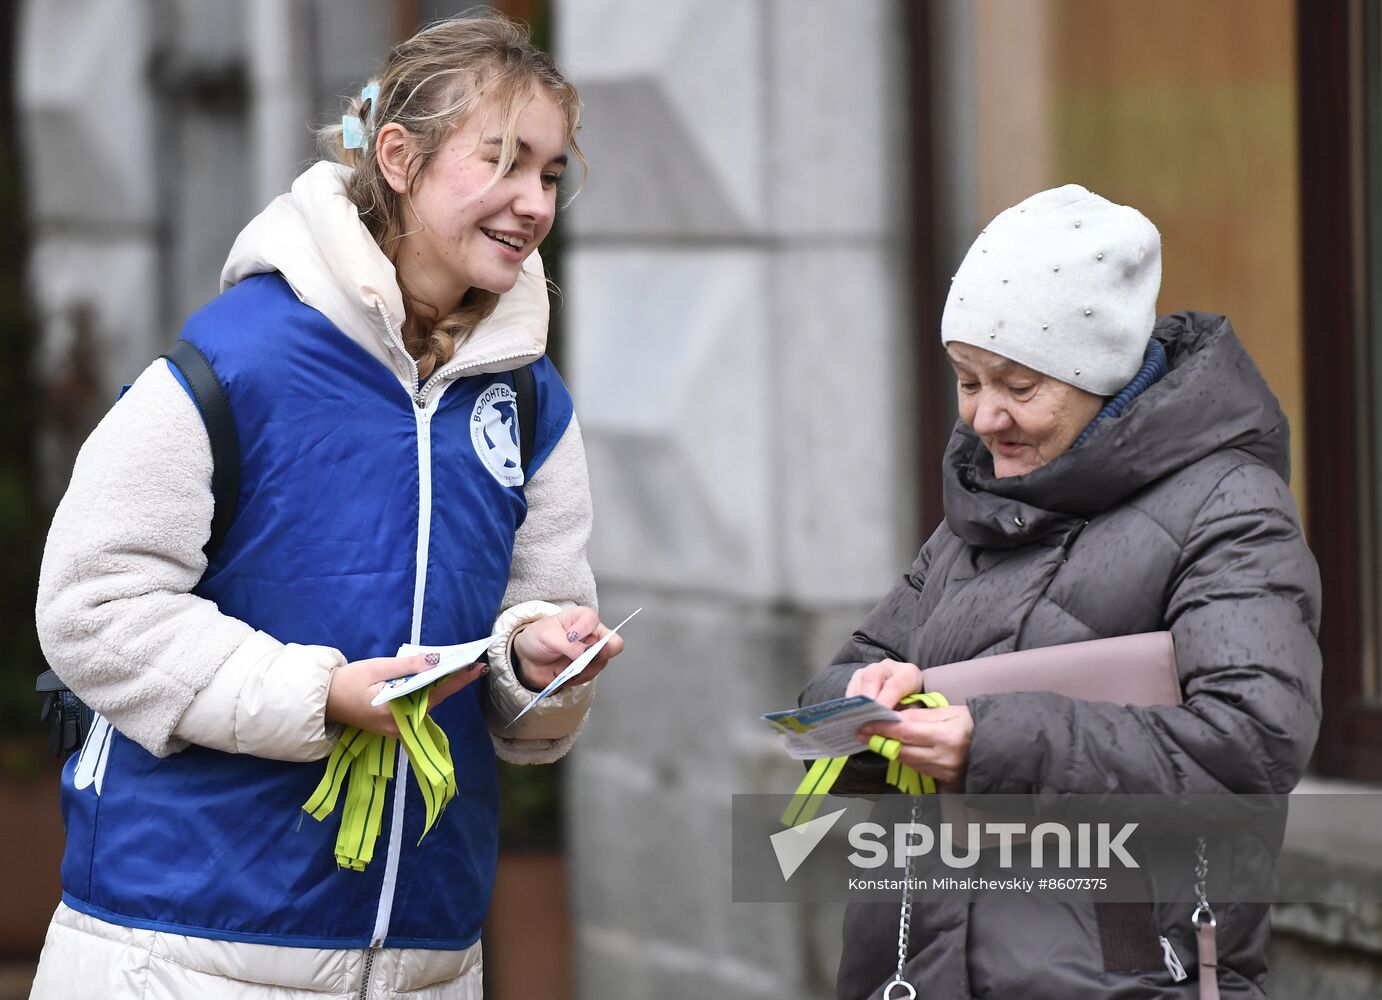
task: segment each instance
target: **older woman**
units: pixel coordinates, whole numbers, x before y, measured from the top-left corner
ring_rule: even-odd
[[[920,688],[920,667],[1029,648],[1159,630],[1173,632],[1185,702],[1178,707],[1135,707],[1089,702],[1041,692],[974,697],[961,707],[904,710],[900,722],[865,729],[902,740],[901,761],[970,793],[1273,793],[1293,788],[1309,756],[1319,728],[1319,578],[1288,489],[1288,428],[1277,402],[1224,317],[1193,313],[1154,317],[1160,281],[1160,235],[1143,215],[1073,185],[1037,194],[996,217],[971,248],[954,279],[942,321],[942,339],[956,376],[960,417],[944,462],[945,521],[927,541],[909,573],[863,622],[829,668],[804,691],[803,704],[862,693],[890,705]],[[1114,928],[1090,900],[980,895],[970,900],[932,898],[913,908],[904,977],[926,998],[1199,997],[1190,904],[1123,910]],[[843,998],[881,997],[897,963],[897,906],[854,903],[847,915],[837,994]],[[1223,997],[1263,997],[1267,907],[1229,904],[1218,912],[1218,981]],[[841,779],[856,791],[883,786],[864,753]]]

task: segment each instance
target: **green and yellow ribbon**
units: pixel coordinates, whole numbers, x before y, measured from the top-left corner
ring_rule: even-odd
[[[790,804],[780,820],[785,826],[794,827],[810,821],[849,760],[849,756],[815,760],[796,790]],[[898,759],[902,745],[900,741],[875,734],[869,740],[868,749],[889,760],[885,780],[906,795],[934,794],[936,790],[934,779],[918,772]],[[948,706],[948,700],[938,692],[920,692],[906,696],[899,701],[899,706],[918,706],[932,708]]]
[[[346,789],[341,823],[335,846],[335,857],[339,867],[362,872],[371,860],[381,829],[387,783],[394,775],[398,739],[351,726],[347,728],[328,759],[324,776],[302,808],[319,822],[334,812],[343,785]],[[426,819],[419,845],[458,790],[447,735],[428,713],[428,688],[423,688],[388,702],[426,807]]]

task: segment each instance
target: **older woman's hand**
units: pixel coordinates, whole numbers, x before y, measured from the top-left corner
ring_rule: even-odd
[[[966,706],[949,706],[940,708],[918,708],[901,710],[902,721],[894,723],[871,723],[860,728],[856,737],[865,744],[874,733],[897,740],[902,744],[898,759],[920,773],[931,776],[941,783],[954,784],[962,781],[966,768],[973,727],[972,716]],[[885,659],[859,669],[852,676],[845,693],[846,697],[862,695],[872,698],[889,708],[895,708],[900,699],[922,689],[922,671],[914,664]]]
[[[918,772],[932,777],[942,784],[961,784],[965,775],[974,726],[970,711],[965,705],[935,708],[904,709],[901,720],[893,723],[870,723],[860,728],[857,738],[866,743],[874,733],[902,743],[898,759]]]
[[[846,697],[861,695],[872,698],[888,708],[894,708],[902,697],[921,690],[922,682],[921,670],[914,664],[885,659],[868,665],[856,671],[852,676],[845,692]]]

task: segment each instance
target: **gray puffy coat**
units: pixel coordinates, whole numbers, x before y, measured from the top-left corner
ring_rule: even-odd
[[[1104,420],[1084,443],[1027,475],[996,480],[988,452],[968,426],[957,425],[945,459],[945,522],[924,545],[911,571],[869,615],[831,665],[802,694],[806,705],[842,695],[854,670],[885,657],[927,666],[1020,649],[1167,629],[1174,635],[1185,705],[1138,709],[1035,692],[979,697],[968,702],[975,722],[966,781],[968,793],[1279,793],[1294,787],[1312,750],[1320,722],[1319,577],[1288,488],[1288,428],[1276,400],[1223,317],[1186,313],[1160,318],[1154,334],[1167,348],[1170,371],[1116,418]],[[1131,961],[1102,945],[1092,902],[1006,895],[926,900],[914,909],[907,976],[925,1000],[1013,997],[1036,1000],[1102,997],[1187,1000],[1198,995],[1190,905],[1163,904],[1147,922],[1148,947],[1132,951],[1155,956],[1156,922],[1178,952],[1192,979],[1176,986],[1160,961]],[[856,902],[847,912],[837,993],[842,998],[879,997],[896,964],[897,905]],[[1263,997],[1269,913],[1262,904],[1217,907],[1221,989],[1225,998]],[[841,783],[857,791],[881,791],[879,757],[855,756]]]

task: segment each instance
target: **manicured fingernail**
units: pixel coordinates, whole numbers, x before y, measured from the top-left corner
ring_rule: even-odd
[[[425,662],[430,666],[437,666],[440,662],[440,654],[436,652],[425,654]]]
[[[582,637],[577,631],[573,630],[568,632],[566,637],[569,642],[578,642]]]

